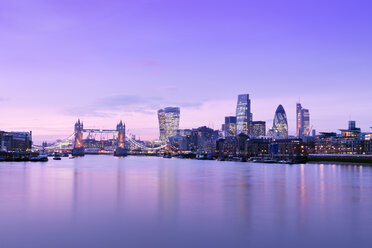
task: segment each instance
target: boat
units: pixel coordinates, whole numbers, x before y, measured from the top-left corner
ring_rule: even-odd
[[[39,155],[35,157],[31,157],[30,160],[32,162],[44,162],[48,161],[48,156],[43,154]]]
[[[53,160],[61,160],[61,156],[57,154],[55,154],[53,158]]]
[[[277,163],[277,161],[272,159],[254,159],[253,162],[256,163]]]

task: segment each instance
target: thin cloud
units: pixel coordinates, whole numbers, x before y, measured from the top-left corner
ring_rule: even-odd
[[[192,102],[176,100],[167,100],[161,97],[145,97],[134,95],[115,95],[107,97],[101,98],[89,105],[69,108],[64,111],[69,115],[80,116],[107,117],[113,117],[115,112],[135,113],[152,114],[159,109],[163,108],[167,106],[177,106],[183,108],[199,108],[202,104],[202,102]]]

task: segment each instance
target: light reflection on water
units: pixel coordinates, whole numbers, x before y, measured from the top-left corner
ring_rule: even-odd
[[[83,158],[69,159],[65,158],[61,161],[50,161],[46,163],[0,163],[0,247],[210,247],[372,247],[372,167],[353,165],[308,164],[304,165],[280,165],[170,159],[146,157],[129,157],[121,159],[108,156],[87,156]]]

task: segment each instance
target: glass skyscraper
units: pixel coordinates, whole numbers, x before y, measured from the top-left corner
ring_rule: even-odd
[[[296,108],[296,136],[298,137],[309,136],[310,134],[310,114],[308,109],[303,109],[300,103],[297,103]]]
[[[265,136],[266,132],[266,122],[264,121],[252,121],[251,128],[251,136],[255,138],[256,137],[261,136]]]
[[[238,135],[242,133],[248,135],[250,134],[251,118],[251,103],[249,98],[249,94],[240,94],[242,95],[238,95],[238,99],[236,111],[237,124],[236,127],[236,134]]]
[[[273,124],[273,127],[271,131],[273,133],[271,134],[278,137],[287,138],[288,136],[288,123],[285,110],[284,109],[282,105],[279,105],[275,113]]]
[[[228,116],[226,117],[225,118],[225,124],[223,125],[224,127],[224,136],[226,137],[231,136],[235,136],[236,134],[236,122],[237,118],[234,116]]]
[[[160,140],[165,141],[170,137],[174,136],[179,128],[180,112],[180,108],[176,107],[169,107],[162,109],[158,110],[159,129],[160,131]]]

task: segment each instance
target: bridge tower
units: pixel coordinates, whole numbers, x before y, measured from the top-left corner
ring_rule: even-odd
[[[117,126],[118,135],[117,140],[117,145],[114,156],[125,156],[127,155],[125,145],[125,124],[121,123],[123,122],[121,120]]]
[[[72,153],[73,156],[84,156],[85,150],[84,152],[83,139],[83,122],[80,122],[80,118],[75,124],[75,127],[74,132],[75,136]]]

